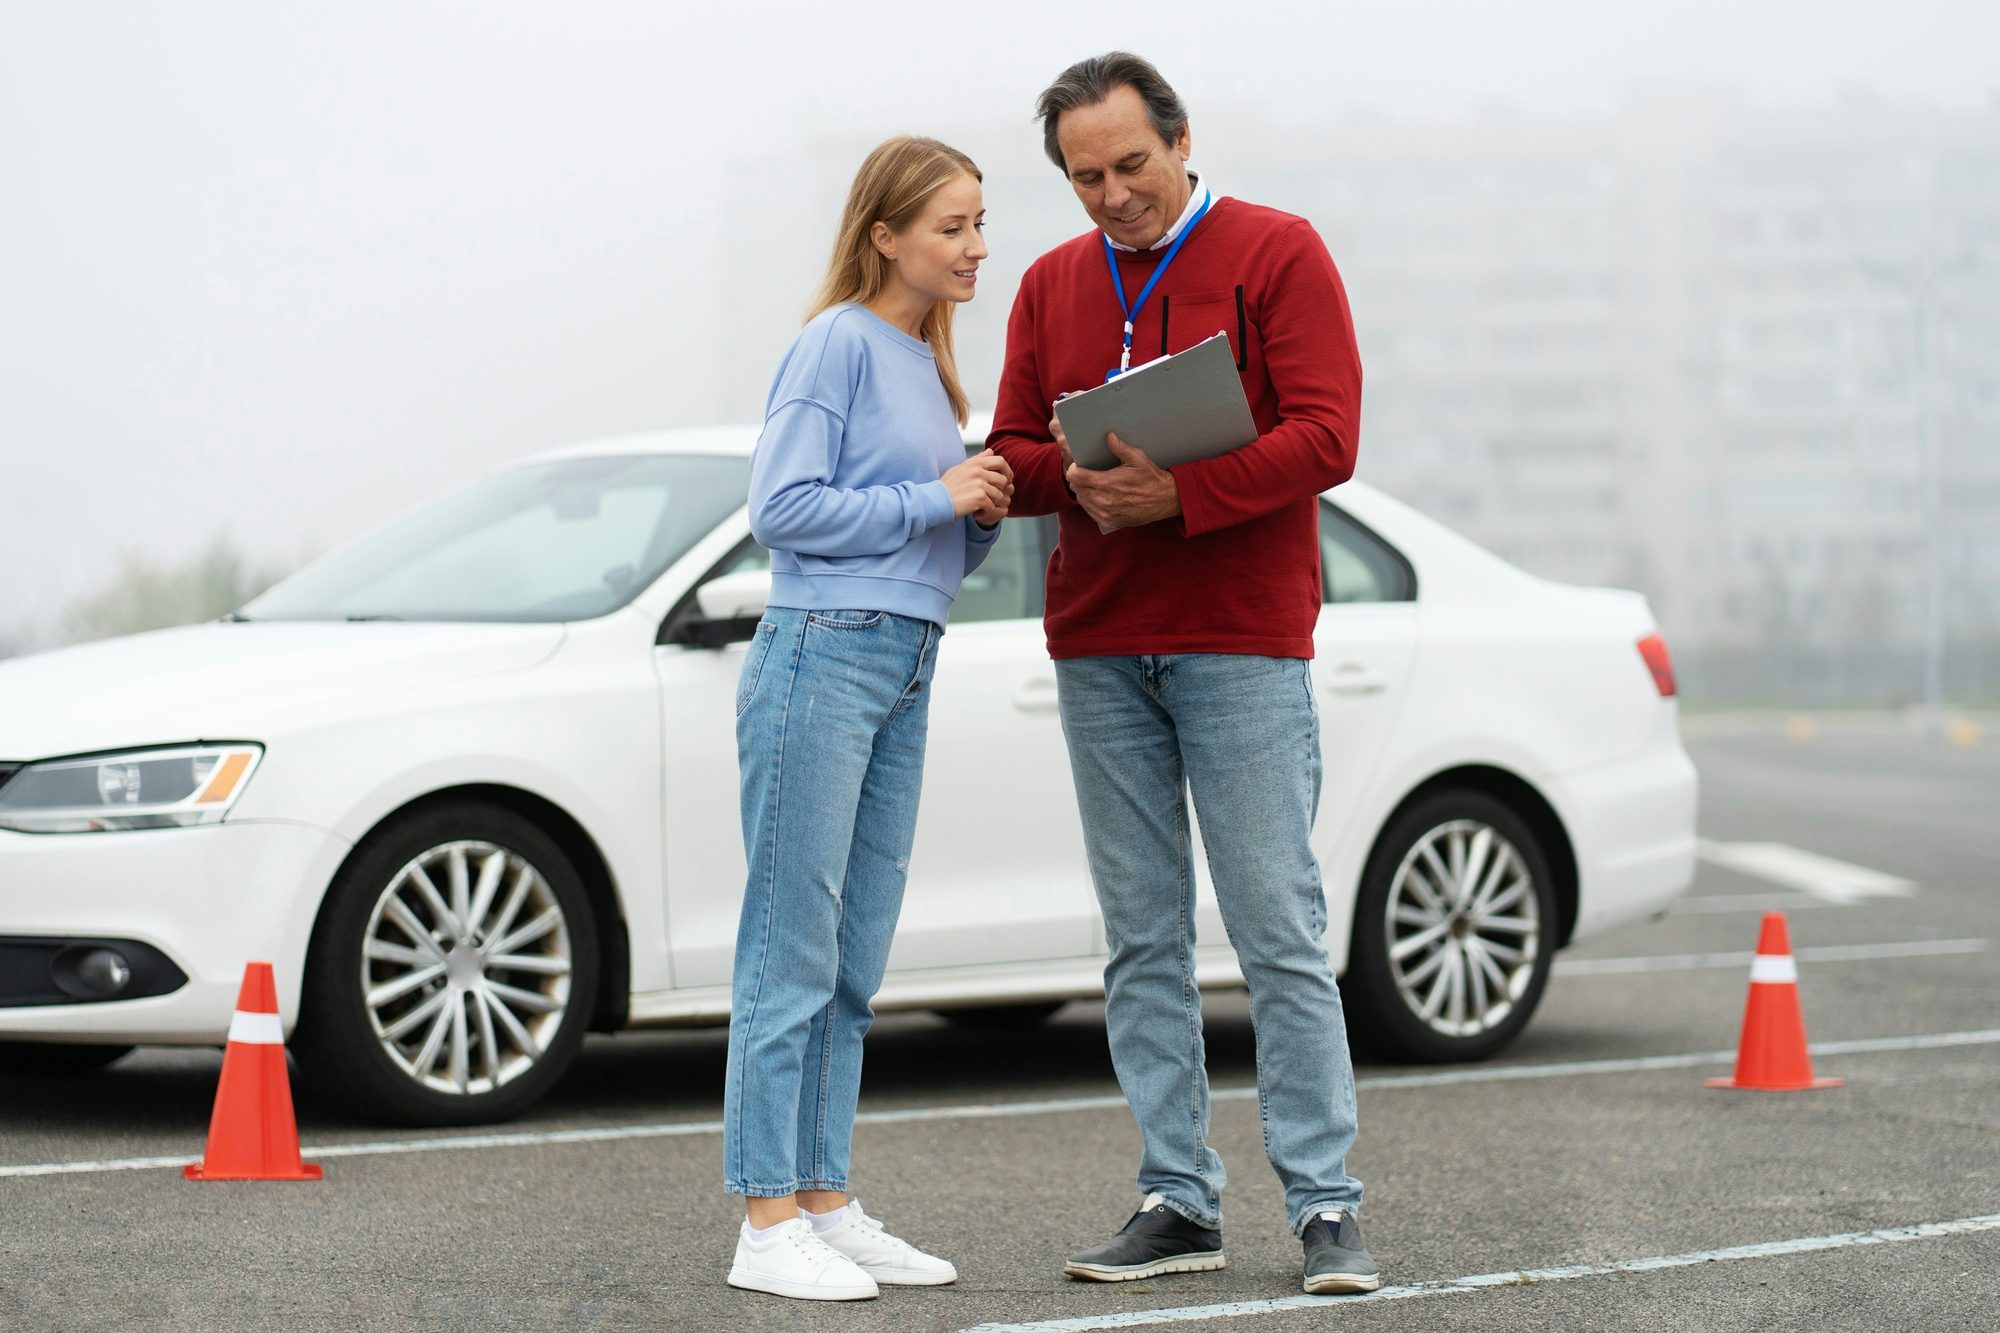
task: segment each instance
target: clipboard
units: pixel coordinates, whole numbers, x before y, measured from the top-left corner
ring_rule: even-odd
[[[1098,387],[1058,399],[1053,408],[1077,464],[1099,470],[1118,466],[1104,436],[1114,432],[1164,469],[1225,453],[1254,441],[1258,435],[1225,332],[1219,332],[1188,349],[1138,366]]]

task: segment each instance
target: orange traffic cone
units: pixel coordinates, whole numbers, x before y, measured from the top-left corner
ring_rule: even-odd
[[[1843,1079],[1813,1077],[1797,989],[1797,974],[1784,915],[1773,911],[1764,916],[1757,949],[1752,965],[1748,997],[1734,1077],[1704,1080],[1709,1087],[1789,1091],[1841,1086]]]
[[[271,963],[252,962],[247,965],[230,1031],[203,1162],[184,1167],[185,1177],[195,1180],[315,1180],[323,1178],[322,1167],[302,1163],[293,1109]]]

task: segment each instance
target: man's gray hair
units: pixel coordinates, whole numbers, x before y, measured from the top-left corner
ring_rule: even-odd
[[[1039,97],[1036,114],[1042,122],[1046,155],[1060,169],[1068,171],[1057,140],[1057,121],[1062,112],[1101,103],[1118,87],[1129,86],[1141,96],[1154,130],[1171,146],[1187,126],[1188,116],[1184,103],[1151,63],[1128,52],[1116,51],[1077,62],[1062,73]]]

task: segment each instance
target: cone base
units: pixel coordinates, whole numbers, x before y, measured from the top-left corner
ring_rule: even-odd
[[[324,1178],[323,1168],[314,1164],[303,1164],[296,1174],[288,1172],[271,1172],[252,1175],[246,1174],[208,1173],[200,1163],[192,1163],[184,1166],[184,1179],[203,1181],[316,1181]]]
[[[1704,1080],[1704,1085],[1711,1088],[1784,1092],[1832,1088],[1844,1085],[1845,1078],[1835,1077],[1831,1078],[1815,1078],[1803,1083],[1778,1085],[1739,1082],[1732,1078],[1710,1078]]]

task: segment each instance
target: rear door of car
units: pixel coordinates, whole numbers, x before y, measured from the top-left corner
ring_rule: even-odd
[[[1322,500],[1320,530],[1323,588],[1312,670],[1319,709],[1323,768],[1322,795],[1312,842],[1324,868],[1332,848],[1345,838],[1372,838],[1375,830],[1354,827],[1354,813],[1381,760],[1383,749],[1406,692],[1418,642],[1416,579],[1410,563],[1389,543],[1332,502]],[[1197,937],[1203,954],[1228,948],[1204,850],[1198,856]],[[1348,908],[1344,902],[1329,901],[1329,913],[1336,921]]]

